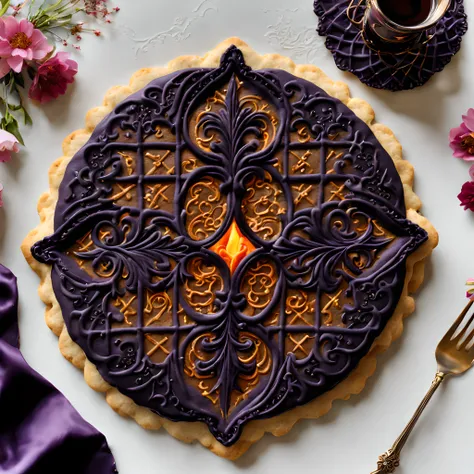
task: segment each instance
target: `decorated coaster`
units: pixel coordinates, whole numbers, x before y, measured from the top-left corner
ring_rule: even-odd
[[[391,15],[405,26],[401,26],[387,20],[383,11],[378,10],[369,21],[364,17],[367,7],[367,0],[315,0],[314,6],[315,12],[319,19],[318,33],[322,36],[326,36],[326,46],[333,55],[337,66],[342,70],[355,74],[362,82],[371,87],[396,91],[410,89],[423,85],[437,72],[443,70],[460,48],[462,39],[467,30],[467,18],[464,12],[463,0],[453,0],[446,13],[428,29],[423,29],[423,22],[421,17],[420,35],[412,42],[399,42],[396,35],[414,31],[414,27],[410,21],[414,17],[409,15],[404,16],[404,1],[391,2],[379,0],[379,4],[386,3],[392,7]],[[379,28],[379,32],[388,40],[384,42],[377,41],[372,28],[375,23]],[[421,6],[418,14],[422,14],[423,2],[411,2]],[[377,24],[382,18],[386,19],[386,24]],[[399,11],[395,11],[394,5],[398,5]],[[427,1],[429,5],[433,2]]]
[[[135,75],[129,87],[112,88],[103,106],[89,112],[86,129],[73,133],[64,143],[65,154],[50,170],[51,191],[40,199],[41,225],[29,235],[22,247],[28,261],[41,277],[41,295],[47,306],[47,322],[60,337],[61,352],[85,372],[86,381],[96,390],[106,392],[109,405],[147,428],[165,427],[171,434],[186,441],[197,440],[221,456],[236,458],[267,431],[277,435],[287,432],[299,418],[315,418],[327,412],[333,401],[359,392],[374,369],[374,357],[402,332],[402,318],[413,311],[413,300],[407,293],[416,289],[423,279],[424,259],[437,243],[436,231],[419,213],[420,202],[412,190],[413,168],[401,158],[401,147],[387,128],[373,123],[373,111],[364,101],[350,98],[345,84],[333,82],[314,66],[297,66],[280,55],[260,56],[235,37],[202,57],[179,57],[166,68],[143,70]]]

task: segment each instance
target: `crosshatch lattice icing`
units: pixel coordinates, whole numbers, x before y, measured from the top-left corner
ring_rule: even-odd
[[[227,447],[235,443],[247,421],[273,416],[318,397],[346,378],[368,351],[394,311],[404,286],[406,257],[427,239],[426,231],[406,219],[403,188],[394,164],[368,127],[345,106],[313,84],[281,70],[251,70],[236,47],[229,48],[216,69],[185,69],[158,79],[124,101],[97,128],[86,145],[70,161],[60,188],[53,235],[35,244],[31,252],[40,262],[52,264],[52,283],[71,337],[94,363],[105,380],[138,403],[172,420],[204,421],[218,441]]]

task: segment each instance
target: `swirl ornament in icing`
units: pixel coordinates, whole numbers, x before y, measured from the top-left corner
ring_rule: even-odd
[[[124,101],[96,129],[87,144],[71,159],[59,191],[54,234],[33,245],[34,258],[52,265],[52,283],[69,332],[106,381],[139,404],[171,420],[204,422],[218,441],[228,447],[237,441],[246,422],[276,415],[306,403],[335,387],[357,366],[392,315],[404,286],[406,258],[428,238],[425,231],[406,219],[403,186],[392,161],[366,124],[344,105],[313,84],[281,70],[251,70],[237,47],[232,47],[222,56],[220,66],[214,69],[185,69],[158,79]]]

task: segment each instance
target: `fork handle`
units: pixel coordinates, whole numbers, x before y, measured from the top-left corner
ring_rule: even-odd
[[[413,429],[430,400],[446,376],[447,375],[441,372],[437,372],[435,377],[427,393],[415,412],[413,416],[402,433],[397,439],[390,449],[380,456],[377,465],[377,469],[370,474],[380,474],[393,473],[400,464],[400,453]]]

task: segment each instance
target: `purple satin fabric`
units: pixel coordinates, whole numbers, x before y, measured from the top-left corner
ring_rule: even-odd
[[[117,472],[114,460],[104,436],[84,420],[61,393],[29,366],[23,358],[19,350],[16,277],[0,264],[0,474],[111,474]]]

